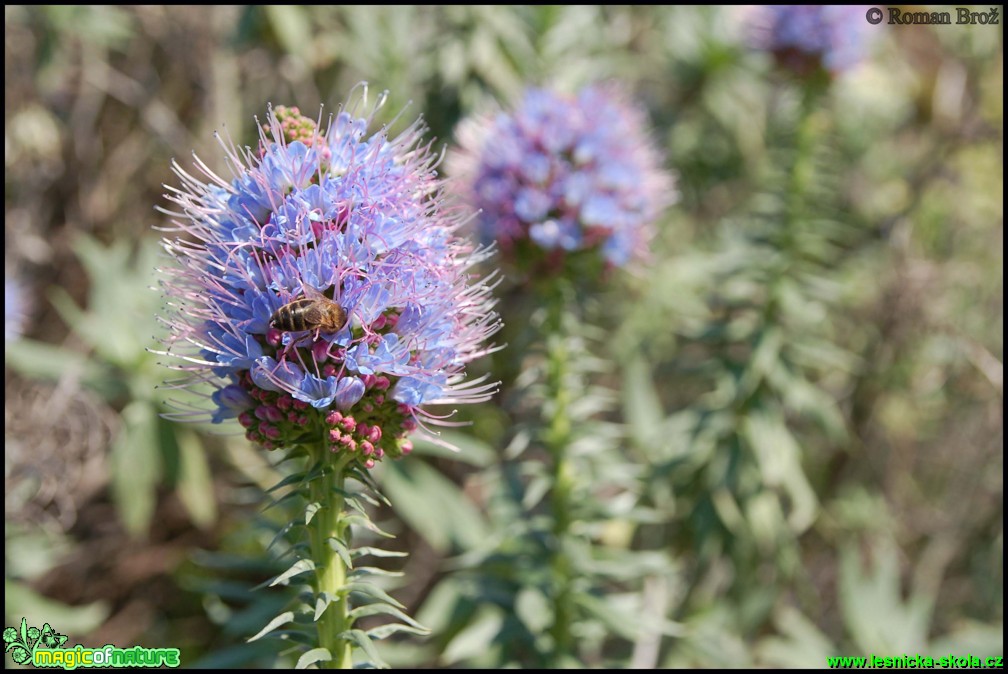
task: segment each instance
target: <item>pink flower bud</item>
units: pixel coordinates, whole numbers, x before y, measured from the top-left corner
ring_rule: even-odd
[[[321,339],[314,342],[312,346],[312,354],[317,364],[324,364],[328,359],[329,354],[328,353],[329,343]]]

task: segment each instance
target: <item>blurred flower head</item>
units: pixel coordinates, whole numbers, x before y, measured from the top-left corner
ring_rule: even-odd
[[[771,52],[781,67],[804,76],[824,71],[835,74],[855,66],[864,56],[868,44],[869,30],[873,28],[866,20],[867,6],[784,5],[780,6],[748,6],[742,11],[750,44],[755,48]]]
[[[28,316],[28,309],[26,299],[26,289],[19,280],[5,275],[5,341],[11,341],[20,338],[23,333]]]
[[[597,250],[607,264],[621,267],[646,255],[657,217],[676,197],[673,178],[662,170],[659,155],[648,136],[646,114],[630,103],[617,87],[596,85],[571,97],[543,89],[529,89],[512,111],[464,120],[457,130],[459,149],[448,157],[448,169],[465,201],[478,210],[478,226],[484,242],[497,241],[504,253],[522,264],[543,255],[552,260],[562,260],[566,253]]]
[[[499,327],[485,280],[474,282],[470,268],[486,255],[456,235],[462,213],[445,207],[434,167],[437,157],[418,142],[425,128],[419,120],[397,137],[389,139],[385,129],[369,135],[368,128],[384,97],[362,117],[343,109],[322,128],[293,108],[271,109],[256,151],[222,142],[232,178],[221,178],[197,158],[197,176],[173,166],[182,184],[167,196],[178,207],[172,218],[178,235],[164,242],[176,262],[163,283],[171,306],[169,321],[172,332],[166,352],[187,375],[176,386],[212,385],[210,413],[214,422],[237,416],[249,439],[271,448],[323,438],[333,452],[355,452],[365,466],[410,450],[405,434],[426,420],[441,421],[423,410],[427,404],[476,402],[488,399],[496,385],[465,380],[465,364],[486,352],[485,340]],[[322,320],[336,305],[344,312],[346,321]],[[356,106],[366,106],[366,85]]]

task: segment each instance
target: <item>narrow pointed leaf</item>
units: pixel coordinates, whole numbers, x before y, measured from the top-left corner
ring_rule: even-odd
[[[300,482],[305,478],[305,474],[300,472],[293,474],[286,477],[268,489],[267,488],[267,493],[271,493],[280,489],[286,486]]]
[[[349,574],[349,577],[354,578],[365,576],[401,577],[404,573],[400,571],[392,571],[375,567],[358,567]]]
[[[322,507],[321,503],[316,502],[312,502],[307,505],[305,509],[305,525],[308,526],[315,515]]]
[[[350,514],[344,520],[353,525],[355,524],[386,538],[396,538],[393,534],[386,532],[373,523],[368,517],[360,515],[356,515]]]
[[[303,654],[298,660],[295,666],[296,669],[305,669],[311,665],[319,662],[330,661],[332,656],[329,650],[325,648],[315,648]]]
[[[277,543],[284,539],[291,530],[296,524],[289,522],[284,524],[269,543],[266,549],[268,551],[272,550]]]
[[[270,587],[280,584],[286,585],[289,579],[304,572],[315,570],[315,565],[313,561],[308,559],[300,559],[293,564],[283,573],[278,576],[269,583]]]
[[[286,611],[272,619],[262,630],[252,637],[248,639],[248,642],[252,642],[257,640],[281,626],[285,625],[294,621],[294,615],[293,611]]]
[[[328,607],[335,599],[329,592],[321,592],[316,598],[314,615],[313,619],[316,623]]]
[[[387,604],[380,604],[376,603],[356,608],[349,612],[349,617],[354,621],[363,617],[383,614],[390,615],[418,629],[429,631],[402,611],[395,607]]]
[[[406,633],[424,636],[431,634],[431,630],[424,628],[418,628],[410,625],[399,623],[393,623],[384,625],[371,629],[366,632],[373,640],[382,640],[393,634],[400,633]]]
[[[332,537],[327,540],[330,546],[339,556],[348,569],[353,569],[352,556],[344,542],[336,538]]]
[[[351,582],[344,586],[348,593],[357,593],[365,595],[403,609],[406,607],[382,589],[368,582]]]
[[[355,642],[364,651],[367,656],[373,663],[382,668],[387,668],[388,666],[380,657],[372,641],[365,631],[357,629],[352,629],[339,634],[339,638]]]
[[[408,552],[387,550],[371,547],[360,547],[354,549],[351,554],[355,558],[370,555],[376,557],[388,558],[395,557],[408,557],[409,553]]]

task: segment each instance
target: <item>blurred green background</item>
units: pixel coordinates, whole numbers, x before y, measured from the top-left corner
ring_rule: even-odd
[[[334,110],[358,80],[390,91],[387,120],[408,105],[399,125],[422,113],[439,145],[450,145],[455,122],[495,100],[507,104],[531,83],[573,88],[600,79],[620,79],[648,111],[668,168],[677,174],[681,198],[660,224],[651,267],[605,284],[587,312],[603,330],[585,337],[599,364],[592,375],[615,401],[593,417],[622,429],[607,436],[608,461],[634,467],[623,487],[649,519],[609,519],[595,538],[616,549],[662,554],[662,572],[631,579],[659,603],[646,609],[677,625],[663,636],[627,635],[627,644],[584,651],[579,662],[672,666],[824,666],[823,654],[1003,651],[1003,30],[998,26],[877,26],[864,64],[834,80],[812,116],[804,155],[796,119],[803,85],[774,70],[769,56],[746,49],[739,14],[732,8],[606,7],[194,7],[6,6],[5,11],[5,272],[23,285],[28,310],[23,338],[5,344],[5,625],[48,622],[76,643],[181,647],[184,663],[270,665],[271,649],[239,645],[274,613],[283,598],[247,591],[272,573],[260,536],[245,527],[277,471],[237,433],[165,422],[157,348],[156,266],[167,263],[156,244],[172,158],[186,166],[193,151],[219,169],[215,129],[250,144],[268,103]],[[504,530],[516,515],[492,506],[498,456],[521,438],[522,390],[519,385],[467,416],[475,423],[459,440],[464,455],[449,458],[428,447],[378,474],[394,508],[383,514],[410,555],[395,595],[436,634],[388,649],[394,665],[507,664],[480,659],[497,632],[463,611],[446,618],[452,573],[489,532]],[[535,297],[501,303],[509,343],[519,339]],[[510,348],[474,369],[527,369],[526,354]]]

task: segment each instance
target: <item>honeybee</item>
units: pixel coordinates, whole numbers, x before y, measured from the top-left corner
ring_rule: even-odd
[[[269,321],[271,327],[284,331],[293,332],[309,330],[314,330],[318,332],[337,332],[344,327],[347,321],[347,315],[344,309],[336,302],[330,299],[310,286],[305,286],[305,295],[282,306],[274,312]]]

